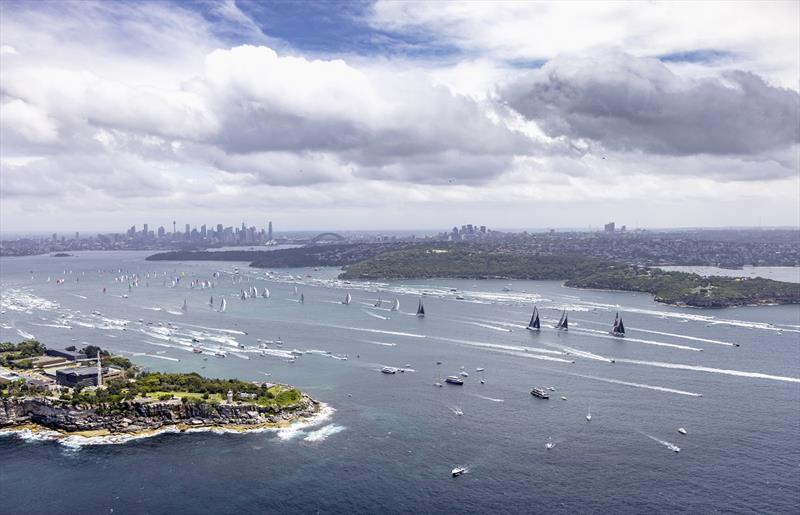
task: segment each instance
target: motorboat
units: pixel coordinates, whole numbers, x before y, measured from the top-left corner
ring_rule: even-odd
[[[457,467],[453,469],[452,468],[451,475],[453,477],[457,477],[463,475],[466,471],[466,469],[462,467]]]
[[[678,432],[683,435],[686,435],[687,433],[686,429],[682,427],[678,429]]]
[[[549,436],[548,441],[545,445],[545,448],[549,450],[554,448],[555,446],[555,444]]]
[[[448,376],[445,380],[446,383],[457,385],[462,385],[464,384],[463,379],[457,376]]]
[[[542,399],[549,399],[549,394],[545,388],[537,387],[535,387],[531,389],[531,395]]]
[[[393,367],[386,366],[381,369],[381,371],[382,373],[387,374],[395,374],[397,371],[397,369]]]

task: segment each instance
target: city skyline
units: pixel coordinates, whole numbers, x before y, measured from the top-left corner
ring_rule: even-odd
[[[479,220],[493,227],[571,228],[603,225],[609,220],[625,220],[630,227],[800,226],[800,60],[800,6],[797,2],[589,3],[475,3],[352,2],[333,12],[309,1],[302,10],[292,3],[225,0],[202,2],[110,2],[3,2],[0,25],[0,231],[109,231],[137,220],[258,220],[268,210],[283,230],[375,230],[440,229],[440,220]]]

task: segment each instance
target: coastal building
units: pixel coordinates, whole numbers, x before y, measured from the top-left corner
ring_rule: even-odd
[[[233,403],[233,393],[230,389],[227,393],[227,404],[229,404],[229,405]]]
[[[37,356],[29,359],[35,368],[42,368],[51,367],[67,363],[68,359],[64,357],[60,356],[46,356]]]
[[[98,386],[98,379],[100,375],[96,367],[78,367],[58,370],[56,373],[56,381],[58,385],[62,386],[73,387],[80,386],[84,387],[89,386]]]
[[[61,357],[65,358],[69,361],[74,361],[87,359],[87,357],[84,353],[76,351],[71,351],[64,349],[47,349],[44,353],[48,356]]]

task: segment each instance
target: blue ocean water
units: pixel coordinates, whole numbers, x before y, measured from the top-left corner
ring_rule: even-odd
[[[800,505],[800,316],[797,306],[749,307],[711,311],[658,305],[646,294],[573,290],[554,282],[442,280],[344,284],[335,280],[336,269],[276,270],[269,280],[265,271],[223,262],[183,263],[146,262],[142,252],[96,252],[63,259],[48,256],[0,259],[0,340],[16,341],[32,335],[52,348],[90,343],[128,356],[152,370],[197,371],[207,376],[290,382],[336,410],[314,426],[289,431],[240,434],[167,434],[117,445],[71,445],[7,435],[0,438],[0,513],[260,513],[445,512],[484,513],[797,512]],[[616,312],[622,314],[629,334],[623,341],[606,335]],[[545,319],[539,335],[524,330],[535,302]],[[434,387],[433,382],[462,370],[468,373],[464,386]],[[226,349],[226,359],[191,353],[193,335],[208,349]],[[570,329],[566,334],[550,328],[564,308],[569,312]],[[270,289],[270,298],[240,299],[242,288]],[[553,386],[550,400],[536,399],[529,394],[531,386]],[[207,306],[211,296],[228,300],[223,314]],[[190,288],[192,280],[210,280],[218,272],[214,288]],[[451,479],[449,472],[455,465],[468,467],[466,475]],[[428,315],[422,320],[413,315],[420,297]],[[391,376],[379,372],[385,365],[408,369]],[[396,296],[401,301],[400,313],[387,309]],[[340,303],[348,291],[354,299],[350,305]],[[303,352],[292,362],[290,350]]]

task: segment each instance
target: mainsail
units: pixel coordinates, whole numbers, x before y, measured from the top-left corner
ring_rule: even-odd
[[[265,298],[269,298],[270,296],[270,292],[268,288],[265,288],[262,294],[262,297]]]
[[[425,312],[423,304],[421,298],[419,301],[418,308],[416,314],[419,317],[423,317],[425,316]]]
[[[534,307],[531,319],[526,329],[535,330],[540,330],[540,322],[538,310],[534,305]]]
[[[625,330],[624,325],[622,319],[618,312],[615,317],[614,323],[611,332],[612,336],[619,336],[621,337],[625,335]]]
[[[346,305],[349,305],[351,302],[352,298],[350,294],[351,293],[347,293],[345,299],[342,303]]]
[[[209,306],[213,308],[214,303],[214,299],[213,296],[211,296],[209,302]]]
[[[304,303],[304,295],[302,292],[300,295],[300,303]]]
[[[566,311],[564,310],[555,328],[561,330],[567,330],[568,328],[568,317]]]
[[[399,311],[400,303],[398,298],[395,298],[391,309],[393,311]]]
[[[221,302],[219,311],[221,312],[225,312],[227,304],[226,299],[223,298]]]

